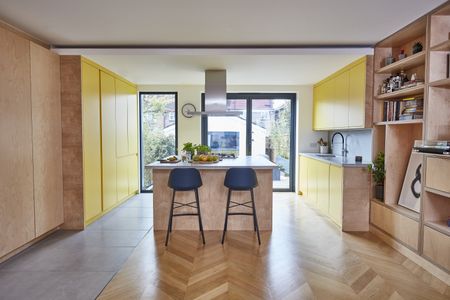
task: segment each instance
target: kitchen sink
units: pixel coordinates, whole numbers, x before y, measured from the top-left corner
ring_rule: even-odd
[[[332,158],[337,156],[333,154],[315,154],[316,156],[321,157],[331,157]]]

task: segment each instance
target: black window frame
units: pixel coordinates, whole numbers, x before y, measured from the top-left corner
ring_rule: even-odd
[[[152,92],[144,91],[139,91],[139,111],[138,115],[139,125],[139,159],[140,181],[140,193],[153,193],[153,189],[149,190],[144,189],[143,181],[144,179],[144,170],[145,166],[143,164],[143,146],[142,123],[142,99],[141,95],[175,95],[175,154],[178,155],[178,92],[162,92],[150,91]]]
[[[252,140],[251,142],[252,130],[252,100],[265,99],[289,99],[291,104],[291,118],[290,145],[289,188],[278,189],[274,189],[275,192],[295,192],[295,173],[296,153],[295,155],[296,147],[296,110],[297,94],[288,92],[284,93],[277,92],[271,93],[272,92],[250,93],[241,93],[237,92],[235,93],[227,93],[227,99],[233,99],[231,100],[241,99],[246,100],[247,105],[246,110],[246,133],[247,137],[246,144],[246,154],[251,155]],[[201,142],[206,145],[208,138],[208,118],[206,115],[202,115],[201,120]],[[202,92],[201,99],[201,105],[202,111],[205,111],[205,94]]]

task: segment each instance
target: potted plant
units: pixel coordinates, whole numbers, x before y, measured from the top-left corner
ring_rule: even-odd
[[[209,146],[205,145],[197,145],[195,146],[196,154],[198,155],[203,154],[207,154],[211,152],[211,150]]]
[[[329,151],[328,146],[328,142],[324,141],[321,137],[320,140],[316,143],[318,143],[321,155],[322,154],[327,154]]]
[[[187,160],[191,160],[193,154],[195,150],[193,143],[189,142],[183,144],[183,148],[182,150],[185,154],[185,156]]]
[[[375,182],[375,198],[379,199],[380,200],[384,200],[384,191],[385,169],[384,164],[385,160],[385,156],[383,152],[379,152],[376,156],[373,162],[373,163],[368,165],[369,172],[370,172]]]

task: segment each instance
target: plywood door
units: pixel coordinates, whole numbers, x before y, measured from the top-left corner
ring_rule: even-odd
[[[99,69],[85,62],[82,62],[82,105],[83,149],[83,190],[85,222],[101,214],[102,210],[102,192],[101,137],[100,104],[100,73]]]
[[[348,126],[355,128],[363,128],[365,124],[365,114],[366,74],[366,65],[365,61],[364,61],[350,69],[349,74],[349,90],[348,113]]]
[[[303,196],[307,196],[307,174],[308,162],[308,158],[301,156],[300,155],[299,172],[299,191],[301,192]]]
[[[450,159],[441,158],[433,157],[428,157],[426,167],[426,186],[446,193],[450,193]]]
[[[117,157],[122,157],[129,154],[128,139],[128,84],[118,79],[115,79],[116,97],[116,139]]]
[[[317,203],[318,207],[324,214],[328,215],[329,197],[329,164],[320,162],[317,162]]]
[[[426,226],[424,228],[424,250],[423,248],[424,255],[430,259],[437,264],[443,267],[448,271],[450,271],[450,237],[430,228]]]
[[[342,226],[342,222],[343,214],[342,216],[343,208],[343,168],[338,166],[330,165],[330,177],[329,200],[329,215],[332,220],[339,225]]]
[[[335,80],[335,92],[333,114],[333,128],[344,128],[348,127],[349,88],[349,72],[345,71],[337,76],[334,80]]]
[[[117,202],[117,180],[116,176],[117,172],[116,151],[116,119],[115,86],[115,79],[110,75],[100,70],[101,101],[102,145],[102,170],[103,210],[111,209]]]
[[[39,236],[64,223],[63,198],[62,163],[61,107],[60,70],[60,61],[59,56],[38,45],[31,43],[30,47],[31,67],[31,92],[32,106],[33,142],[34,186],[36,236]]]
[[[30,69],[30,42],[0,27],[0,147],[1,151],[0,164],[0,257],[28,242],[35,237],[33,187],[32,136]]]

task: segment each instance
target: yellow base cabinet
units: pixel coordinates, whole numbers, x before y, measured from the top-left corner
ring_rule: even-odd
[[[370,112],[372,103],[372,56],[364,56],[324,79],[313,87],[313,130],[320,130],[343,129],[354,128],[372,128],[372,116]]]
[[[308,164],[308,159],[302,156],[300,156],[299,159],[299,174],[298,178],[299,180],[298,184],[299,190],[299,194],[305,197],[307,196],[307,171],[308,167],[307,162]]]
[[[318,209],[335,223],[341,227],[343,231],[369,231],[369,211],[370,201],[369,197],[370,177],[365,167],[340,166],[321,160],[312,158],[308,156],[300,155],[300,165],[299,176],[301,177],[300,188],[304,189],[306,186],[307,194],[304,198],[307,202]]]

